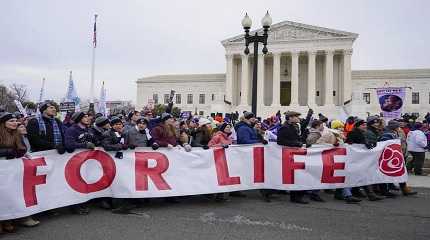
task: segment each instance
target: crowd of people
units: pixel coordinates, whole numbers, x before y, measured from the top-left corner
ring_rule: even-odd
[[[377,142],[400,138],[404,156],[412,155],[412,160],[407,163],[408,172],[418,175],[424,175],[422,170],[426,151],[429,149],[430,135],[429,125],[430,121],[430,114],[421,122],[405,118],[393,120],[386,122],[378,116],[369,116],[366,120],[350,116],[345,122],[334,119],[330,120],[322,114],[315,115],[311,108],[305,117],[301,119],[301,113],[289,111],[283,114],[279,112],[266,119],[257,118],[252,112],[225,114],[216,114],[206,117],[189,115],[185,120],[171,114],[172,104],[159,116],[155,116],[151,110],[133,111],[126,115],[122,114],[107,117],[100,114],[91,114],[80,111],[70,114],[62,122],[56,117],[58,110],[54,102],[46,101],[39,106],[39,112],[36,116],[25,118],[22,114],[4,112],[0,114],[0,159],[13,159],[22,157],[31,152],[50,150],[57,150],[59,154],[70,153],[79,149],[94,149],[101,146],[106,151],[113,152],[116,158],[123,158],[122,151],[139,147],[152,147],[152,149],[181,147],[188,151],[192,151],[194,147],[205,149],[216,147],[228,148],[232,144],[267,144],[271,142],[290,147],[310,147],[316,144],[329,144],[335,146],[342,144],[363,144],[369,149],[375,148]],[[393,198],[399,195],[393,192],[399,191],[405,196],[417,194],[404,183],[400,183],[398,188],[395,184],[381,184],[351,188],[337,189],[329,192],[338,200],[356,204],[366,198],[370,201],[379,201],[385,198]],[[115,213],[127,213],[135,207],[135,200],[102,198],[93,201],[99,206]],[[319,190],[310,191],[290,191],[290,201],[299,204],[309,204],[308,198],[313,201],[324,202]],[[32,217],[0,222],[0,232],[14,232],[18,225],[30,227],[36,226],[40,223]],[[221,193],[208,196],[218,202],[228,201],[230,197],[246,197],[246,192]],[[86,214],[90,213],[89,202],[68,207],[76,214]],[[263,200],[269,202],[274,194],[285,194],[285,191],[265,189],[260,191]],[[171,197],[164,200],[174,203],[181,200],[177,197]]]

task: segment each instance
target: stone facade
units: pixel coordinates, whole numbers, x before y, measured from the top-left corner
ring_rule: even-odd
[[[138,80],[137,105],[138,109],[145,106],[152,97],[157,94],[159,102],[163,103],[164,94],[168,94],[172,88],[177,94],[181,94],[181,103],[177,105],[182,109],[197,112],[203,111],[204,116],[212,112],[226,112],[251,110],[252,72],[254,61],[258,61],[257,94],[257,113],[261,116],[269,116],[278,111],[294,110],[304,112],[310,107],[317,112],[322,112],[331,117],[337,117],[348,102],[348,113],[364,117],[367,113],[378,114],[379,110],[374,90],[368,88],[388,86],[397,87],[408,87],[404,112],[417,112],[422,114],[430,109],[429,101],[430,83],[430,69],[406,70],[351,71],[351,60],[353,52],[353,44],[358,34],[297,23],[286,21],[272,25],[268,41],[269,55],[259,54],[258,59],[253,59],[252,55],[243,55],[245,36],[241,35],[221,41],[226,51],[226,74],[216,74],[175,75],[146,77]],[[416,98],[419,91],[419,104],[412,104],[412,94]],[[187,104],[187,94],[192,94],[193,102]],[[199,104],[199,98],[201,94],[205,95],[205,101]],[[363,99],[370,100],[369,105]],[[253,49],[252,43],[249,49]]]

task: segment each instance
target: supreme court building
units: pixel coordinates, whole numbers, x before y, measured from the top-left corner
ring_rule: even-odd
[[[368,114],[379,114],[380,111],[375,89],[379,87],[406,87],[406,97],[403,112],[414,113],[420,113],[421,118],[430,108],[430,69],[374,70],[351,71],[351,59],[353,55],[353,44],[359,34],[313,26],[289,21],[284,21],[271,26],[268,42],[269,55],[258,54],[258,59],[252,59],[252,43],[249,48],[251,53],[244,56],[244,34],[221,41],[226,50],[226,73],[215,74],[164,75],[144,77],[137,80],[137,109],[141,109],[150,102],[161,103],[167,103],[170,90],[176,90],[175,104],[184,111],[192,111],[206,116],[213,112],[229,112],[251,110],[252,76],[253,63],[258,60],[257,101],[257,111],[259,116],[266,117],[272,115],[278,111],[294,110],[304,113],[311,107],[317,113],[321,112],[330,117],[336,118],[344,111],[352,115],[364,117]]]

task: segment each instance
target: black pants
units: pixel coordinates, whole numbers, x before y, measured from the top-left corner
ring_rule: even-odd
[[[412,168],[414,169],[414,173],[418,175],[422,174],[422,170],[425,158],[425,152],[410,152],[413,158],[410,164],[409,170],[412,170]]]

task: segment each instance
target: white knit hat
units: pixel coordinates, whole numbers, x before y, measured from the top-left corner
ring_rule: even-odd
[[[199,122],[199,126],[202,126],[207,124],[211,124],[211,123],[208,119],[204,118],[200,118],[198,124]]]

